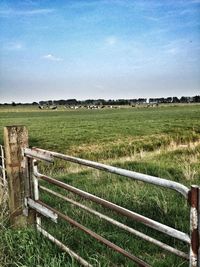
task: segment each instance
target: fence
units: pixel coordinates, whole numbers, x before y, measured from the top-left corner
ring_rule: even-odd
[[[76,221],[40,200],[39,195],[40,190],[62,199],[90,213],[95,215],[108,222],[126,231],[158,246],[165,250],[185,259],[188,260],[190,267],[200,267],[200,261],[199,239],[200,219],[200,187],[193,185],[190,189],[180,183],[131,171],[91,161],[69,156],[63,154],[36,148],[28,148],[28,134],[26,128],[22,126],[5,127],[4,137],[5,143],[7,174],[10,192],[9,193],[9,203],[11,214],[11,223],[16,227],[23,226],[29,224],[36,224],[36,229],[62,249],[68,253],[84,266],[91,266],[90,264],[53,236],[42,228],[41,217],[44,216],[56,223],[60,219],[62,219],[86,233],[90,236],[133,261],[139,266],[151,266],[139,258],[82,225]],[[38,160],[52,162],[56,159],[59,159],[75,163],[122,176],[135,180],[141,181],[173,190],[182,196],[187,201],[190,208],[190,235],[146,217],[101,198],[38,172],[37,165]],[[189,249],[186,253],[164,243],[130,227],[67,197],[43,186],[39,185],[40,179],[68,191],[116,212],[133,220],[141,223],[164,234],[175,238],[187,244]]]
[[[8,190],[6,177],[5,160],[4,152],[4,148],[1,144],[0,146],[0,211],[1,209],[0,218],[1,222],[2,222],[7,218],[8,212],[7,206],[8,194]]]
[[[6,175],[5,163],[4,148],[1,144],[0,147],[0,187],[4,187],[5,188],[7,186]]]

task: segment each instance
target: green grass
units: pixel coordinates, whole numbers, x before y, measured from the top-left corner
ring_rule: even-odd
[[[29,131],[31,146],[39,146],[45,148],[94,159],[102,159],[125,156],[129,156],[136,151],[143,149],[146,150],[152,150],[167,145],[172,141],[179,143],[198,140],[200,133],[200,105],[190,105],[192,106],[168,107],[161,107],[157,109],[142,109],[96,110],[58,111],[38,111],[34,109],[33,112],[24,110],[6,112],[2,107],[0,110],[0,128],[6,125],[19,124],[27,125]],[[2,136],[0,136],[0,141],[2,144]]]
[[[65,153],[71,155],[104,162],[127,169],[161,177],[176,181],[188,186],[200,183],[200,146],[198,142],[200,138],[200,105],[185,105],[172,107],[165,106],[154,109],[138,108],[140,109],[99,110],[57,111],[39,111],[35,108],[15,108],[8,110],[0,107],[0,126],[22,124],[27,126],[29,130],[30,145]],[[82,167],[62,161],[56,161],[54,165],[40,164],[40,170],[58,179],[132,210],[185,232],[189,232],[189,211],[186,201],[174,192],[123,177]],[[12,267],[17,266],[80,266],[74,261],[50,242],[32,229],[18,231],[8,228],[2,222],[2,228],[0,234],[0,265]],[[41,192],[41,199],[101,235],[157,267],[162,266],[188,266],[185,261],[159,248],[131,235],[88,213],[46,193]],[[136,266],[128,260],[87,236],[77,229],[62,221],[57,225],[43,218],[43,224],[46,229],[95,266]],[[164,242],[186,252],[188,248],[183,243],[140,224],[89,201],[76,196],[42,182],[46,186],[72,198],[105,214]],[[0,144],[4,136],[0,134]]]

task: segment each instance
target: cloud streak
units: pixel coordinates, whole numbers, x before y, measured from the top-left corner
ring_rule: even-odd
[[[57,57],[51,54],[47,54],[47,55],[42,56],[43,59],[51,61],[63,61],[63,59],[59,57]]]
[[[16,41],[12,42],[10,42],[2,46],[2,47],[4,50],[15,51],[19,51],[24,50],[25,47],[23,43]]]
[[[192,0],[191,3],[194,4],[200,4],[200,0]]]
[[[3,17],[21,16],[29,16],[40,15],[44,15],[49,14],[55,11],[55,9],[44,8],[36,9],[31,9],[23,10],[7,8],[5,9],[0,9],[0,16]]]

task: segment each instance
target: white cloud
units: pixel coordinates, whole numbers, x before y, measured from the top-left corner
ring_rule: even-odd
[[[80,0],[82,1],[73,1],[68,5],[72,8],[77,8],[77,9],[81,8],[85,8],[94,7],[99,4],[102,4],[102,0],[101,3],[99,0],[95,1],[94,0],[90,2],[88,1]]]
[[[145,19],[156,22],[160,21],[162,18],[163,17],[149,16],[143,16],[144,18]]]
[[[3,48],[7,50],[17,51],[25,49],[24,48],[24,44],[23,44],[20,42],[11,42],[5,45],[4,46]]]
[[[42,58],[50,61],[62,61],[63,59],[59,57],[57,57],[51,54],[47,54],[47,55],[42,56]]]
[[[193,40],[181,39],[177,39],[175,40],[171,40],[167,45],[166,43],[163,47],[163,51],[168,54],[174,55],[178,55],[187,56],[185,55],[191,52],[189,51],[195,51],[199,47],[198,43],[194,42],[191,41]]]
[[[117,42],[118,41],[116,37],[114,36],[109,36],[105,39],[105,43],[110,46],[114,46]]]
[[[22,10],[21,15],[25,14],[23,15],[34,15],[43,14],[41,15],[45,14],[48,14],[53,12],[55,10],[53,9],[32,9],[34,10],[29,10],[23,11]]]
[[[170,48],[165,51],[167,53],[173,55],[177,55],[180,51],[181,50],[177,47],[173,47],[175,48]]]
[[[41,9],[26,9],[22,10],[16,9],[7,8],[5,9],[0,9],[0,16],[4,17],[15,16],[28,16],[39,15],[43,15],[51,13],[55,11],[54,9],[45,8]]]
[[[200,4],[200,0],[192,0],[191,3],[196,4]]]

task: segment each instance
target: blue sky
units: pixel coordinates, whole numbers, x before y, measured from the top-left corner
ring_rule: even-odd
[[[53,1],[25,0],[21,1],[15,0],[1,0],[0,7],[0,102],[30,102],[40,100],[78,98],[76,99],[103,98],[108,99],[171,96],[193,95],[200,94],[200,0],[169,0],[165,1],[151,0],[93,0]]]

